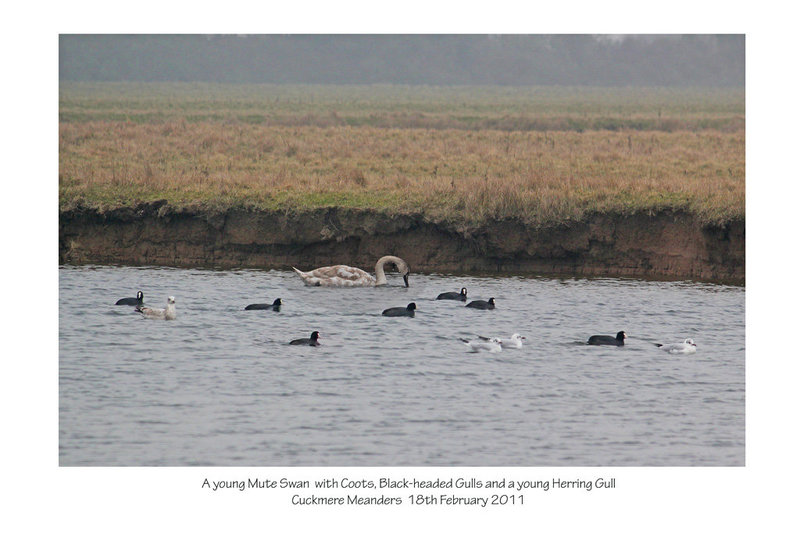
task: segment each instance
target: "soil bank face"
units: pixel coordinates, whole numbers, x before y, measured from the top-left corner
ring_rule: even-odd
[[[743,284],[745,277],[745,220],[735,220],[720,226],[700,225],[693,216],[678,212],[624,215],[596,215],[583,222],[571,222],[548,228],[533,228],[515,220],[499,220],[473,227],[431,221],[420,215],[392,215],[369,210],[326,208],[301,213],[234,210],[219,214],[173,209],[163,201],[103,212],[80,209],[62,212],[59,221],[59,263],[150,265],[186,267],[308,269],[326,265],[349,264],[371,272],[378,258],[389,253],[407,260],[413,272],[472,273],[524,273],[599,276],[621,276],[692,279]]]

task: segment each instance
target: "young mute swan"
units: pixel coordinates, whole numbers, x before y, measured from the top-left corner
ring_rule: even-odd
[[[375,277],[358,268],[345,265],[337,265],[318,268],[308,272],[304,272],[292,267],[300,276],[306,285],[313,286],[344,287],[369,287],[386,285],[387,281],[383,266],[389,264],[394,265],[403,278],[406,287],[409,287],[408,278],[410,270],[406,262],[399,257],[388,255],[378,259],[375,268]]]

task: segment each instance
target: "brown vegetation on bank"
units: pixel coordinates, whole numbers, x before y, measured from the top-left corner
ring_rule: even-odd
[[[743,92],[735,90],[523,88],[418,88],[414,87],[226,86],[202,84],[66,84],[61,87],[59,141],[60,259],[66,262],[121,262],[137,264],[229,266],[275,266],[324,258],[355,264],[384,253],[387,246],[408,256],[419,269],[526,271],[584,274],[662,275],[744,280],[745,145]]]
[[[571,132],[431,130],[341,126],[329,127],[280,127],[222,122],[143,124],[104,121],[60,124],[60,183],[62,208],[76,205],[109,206],[164,198],[175,204],[201,204],[219,208],[341,205],[421,211],[450,220],[480,220],[513,217],[539,224],[580,217],[587,212],[626,212],[670,208],[688,211],[709,222],[744,216],[744,132]]]

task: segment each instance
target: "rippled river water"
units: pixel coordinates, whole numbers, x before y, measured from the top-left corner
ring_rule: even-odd
[[[306,287],[292,271],[222,271],[159,268],[63,266],[59,269],[60,297],[59,443],[61,465],[446,466],[745,465],[745,289],[697,283],[602,279],[412,275],[409,289],[393,274],[387,287],[344,289]],[[146,321],[127,306],[115,306],[116,299],[133,296],[142,289],[146,304],[164,308],[168,294],[176,297],[177,321]],[[507,337],[516,331],[528,338],[521,350],[469,353],[459,338],[473,338],[475,334]],[[467,287],[470,299],[496,297],[497,310],[469,310],[459,301],[435,301],[437,293]],[[669,355],[654,347],[653,342],[674,342],[692,337],[699,347],[694,355]],[[625,347],[586,346],[591,334],[614,334],[621,329],[630,335]],[[382,317],[383,308],[417,303],[416,318]],[[272,301],[279,296],[285,302],[280,312],[243,310],[246,304]],[[320,330],[322,347],[288,346],[290,340],[306,336]]]

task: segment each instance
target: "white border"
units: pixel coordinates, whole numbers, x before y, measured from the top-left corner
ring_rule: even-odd
[[[619,532],[729,529],[769,531],[798,522],[790,515],[797,461],[794,383],[798,368],[794,336],[797,295],[793,282],[797,191],[797,79],[794,16],[778,2],[762,2],[746,11],[728,2],[677,1],[644,7],[641,2],[585,2],[520,8],[517,2],[408,2],[380,7],[374,2],[303,3],[295,6],[227,2],[224,6],[146,1],[116,5],[105,2],[73,2],[52,6],[8,7],[6,21],[13,29],[2,37],[6,114],[2,134],[4,151],[2,204],[4,367],[1,392],[6,431],[3,443],[7,524],[27,525],[25,530],[71,526],[85,532],[168,530],[203,532],[237,529],[407,532],[409,528],[487,531],[515,523],[529,530]],[[321,470],[310,468],[58,468],[58,355],[57,202],[57,54],[59,33],[167,33],[734,33],[747,33],[747,467],[741,468],[560,468],[512,469],[532,478],[568,473],[586,477],[599,473],[616,477],[619,486],[611,494],[541,494],[523,508],[502,510],[422,508],[417,510],[289,509],[275,497],[255,492],[240,495],[203,492],[198,486],[205,476],[318,477]],[[323,471],[372,476],[377,471],[428,479],[436,469],[361,468]],[[489,478],[499,478],[505,469],[480,469]]]

